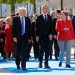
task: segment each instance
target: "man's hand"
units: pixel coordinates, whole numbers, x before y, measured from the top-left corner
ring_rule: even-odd
[[[17,38],[15,38],[17,37],[13,38],[13,40],[16,44],[17,42]]]
[[[37,35],[36,37],[36,41],[38,44],[39,40],[39,37]]]
[[[49,40],[52,40],[52,35],[50,33],[49,38]]]
[[[58,36],[54,35],[54,38],[57,39],[57,37]]]
[[[65,32],[70,30],[70,28],[64,28],[64,30]]]
[[[3,42],[3,39],[0,39],[1,42]]]
[[[28,39],[28,43],[32,42],[31,41],[31,39]]]

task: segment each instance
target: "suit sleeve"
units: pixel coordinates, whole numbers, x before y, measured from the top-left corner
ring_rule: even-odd
[[[54,30],[52,22],[52,18],[49,16],[50,17],[50,21],[49,30],[49,34],[53,34],[52,35],[54,34]]]
[[[28,38],[31,39],[31,21],[28,17]]]
[[[74,34],[75,36],[75,15],[72,20],[72,22]]]
[[[35,35],[34,34],[34,28],[35,22],[32,22],[31,25],[31,36]]]
[[[36,22],[36,36],[39,36],[39,32],[40,24],[40,19],[41,18],[37,17]]]
[[[14,17],[12,21],[12,36],[15,37],[17,36],[17,32],[16,27],[17,26],[16,21],[16,17]]]

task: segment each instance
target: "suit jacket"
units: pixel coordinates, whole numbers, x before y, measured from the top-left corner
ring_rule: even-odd
[[[32,37],[36,37],[36,22],[32,22],[31,27],[31,35]]]
[[[74,33],[75,36],[75,16],[73,16],[72,21],[72,22]]]
[[[37,36],[42,37],[40,38],[47,37],[54,32],[51,31],[53,30],[52,23],[52,17],[49,15],[47,15],[47,20],[45,21],[43,17],[43,15],[41,15],[37,17],[36,24],[36,30]]]
[[[13,37],[15,37],[19,40],[21,39],[19,38],[25,39],[29,39],[31,35],[30,32],[31,34],[31,22],[29,18],[27,17],[25,17],[25,34],[24,35],[20,35],[22,34],[22,28],[21,23],[20,16],[15,16],[12,21],[12,25],[13,33]]]
[[[56,28],[55,30],[57,18],[53,18],[52,21],[53,31],[53,35],[57,35],[57,33]]]

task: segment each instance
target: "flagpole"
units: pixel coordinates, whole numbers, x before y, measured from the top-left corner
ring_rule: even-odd
[[[26,2],[27,10],[27,17],[28,15],[28,2]]]
[[[15,4],[11,4],[11,13],[14,13],[15,15]]]
[[[63,10],[63,0],[61,0],[61,10]]]
[[[34,0],[34,15],[36,12],[36,0]]]
[[[1,15],[0,18],[2,18],[2,4],[0,4],[1,8],[0,6],[1,11]]]

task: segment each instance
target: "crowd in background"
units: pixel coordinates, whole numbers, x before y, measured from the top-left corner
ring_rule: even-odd
[[[11,14],[10,16],[6,17],[5,21],[5,23],[1,17],[0,22],[0,51],[1,55],[3,58],[3,60],[12,60],[14,59],[18,70],[22,68],[22,70],[27,70],[26,67],[26,62],[30,60],[28,59],[32,56],[30,54],[32,46],[33,46],[33,52],[35,60],[37,60],[39,62],[39,66],[37,67],[41,68],[43,67],[42,62],[43,62],[43,58],[45,59],[44,66],[46,68],[50,68],[49,64],[48,63],[49,58],[51,61],[53,58],[53,49],[54,51],[55,62],[57,60],[59,60],[59,67],[61,67],[64,59],[65,54],[66,52],[66,67],[71,68],[70,63],[71,53],[71,49],[73,46],[75,50],[75,20],[75,16],[72,17],[74,18],[70,18],[70,16],[68,12],[64,10],[60,11],[61,10],[54,10],[50,13],[52,14],[48,14],[48,6],[45,4],[43,4],[41,8],[42,9],[42,13],[43,14],[39,15],[37,13],[32,16],[32,19],[26,16],[26,8],[23,7],[19,8],[18,13],[16,14]],[[44,56],[46,57],[43,57]]]

